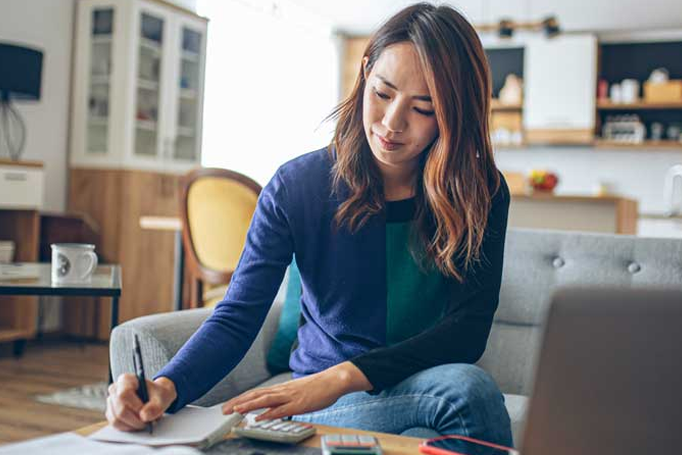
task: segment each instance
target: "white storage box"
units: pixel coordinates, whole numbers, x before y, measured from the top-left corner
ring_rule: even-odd
[[[44,196],[44,171],[41,165],[18,162],[12,162],[4,160],[0,162],[0,209],[41,209],[43,204]]]
[[[0,263],[10,263],[13,261],[14,253],[14,249],[15,247],[14,242],[10,241],[0,241]]]

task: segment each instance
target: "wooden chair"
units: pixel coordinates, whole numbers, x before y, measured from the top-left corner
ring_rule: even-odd
[[[225,169],[211,168],[202,168],[191,171],[183,178],[181,189],[181,215],[183,227],[183,245],[187,255],[187,267],[189,271],[191,292],[190,307],[194,308],[214,305],[222,299],[235,269],[243,249],[247,233],[261,189],[260,185],[245,175]]]

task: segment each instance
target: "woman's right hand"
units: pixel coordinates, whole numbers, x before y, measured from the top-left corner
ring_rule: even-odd
[[[134,431],[143,429],[148,422],[152,422],[160,418],[177,397],[175,385],[171,380],[165,377],[158,378],[154,381],[146,380],[149,401],[144,405],[137,395],[138,381],[135,375],[127,373],[119,376],[117,381],[111,384],[108,389],[106,416],[109,423],[116,428],[123,431]]]

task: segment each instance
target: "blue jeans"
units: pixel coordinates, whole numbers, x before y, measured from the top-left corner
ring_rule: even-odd
[[[495,382],[484,370],[470,364],[447,364],[421,371],[376,395],[360,392],[351,393],[341,397],[334,405],[322,410],[292,417],[296,421],[396,434],[426,437],[457,434],[512,447],[512,437],[510,419],[504,403],[504,398]]]

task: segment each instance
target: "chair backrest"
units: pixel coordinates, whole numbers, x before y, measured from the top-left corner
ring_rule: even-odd
[[[647,238],[625,235],[596,234],[562,231],[519,229],[509,229],[505,246],[504,266],[499,306],[485,353],[479,364],[495,378],[503,392],[528,395],[531,391],[537,357],[541,340],[541,331],[552,294],[557,288],[569,286],[635,288],[651,287],[682,290],[682,238]]]
[[[182,204],[183,241],[188,259],[188,266],[192,280],[192,307],[202,306],[203,284],[218,285],[228,283],[240,257],[249,227],[261,189],[260,185],[248,177],[230,170],[213,168],[202,168],[190,172],[183,179],[181,200]]]

